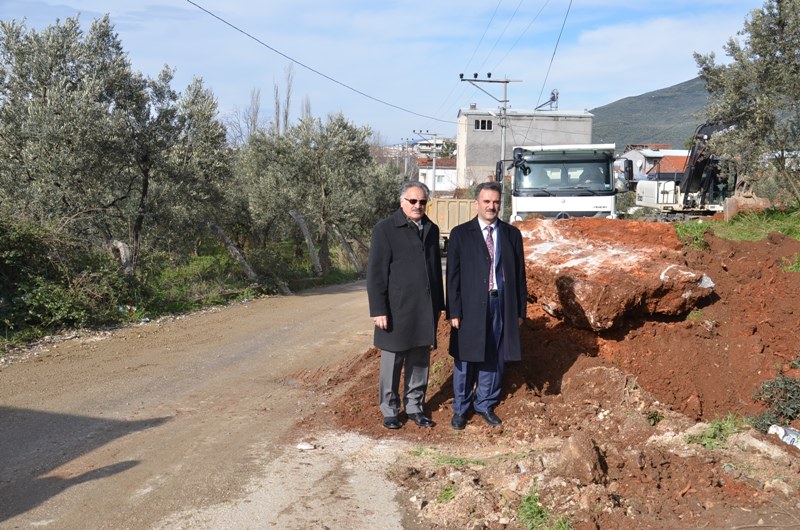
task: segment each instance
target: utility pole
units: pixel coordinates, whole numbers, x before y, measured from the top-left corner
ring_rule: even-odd
[[[437,139],[438,133],[434,132],[432,134],[429,130],[424,131],[420,131],[414,130],[413,132],[418,135],[424,139],[433,138],[433,145],[432,150],[433,154],[432,163],[432,169],[433,177],[431,181],[430,190],[432,194],[435,190],[436,184],[436,163],[438,147],[437,143]]]
[[[408,163],[409,153],[408,155],[410,138],[401,138],[401,142],[403,142],[403,146],[404,168],[404,173],[403,171],[404,180],[408,180]]]
[[[501,104],[500,111],[501,142],[500,151],[500,160],[504,162],[506,147],[507,110],[508,102],[507,91],[508,83],[515,82],[521,82],[521,80],[499,79],[491,79],[491,73],[487,73],[485,79],[478,79],[478,73],[474,73],[472,79],[465,78],[462,72],[459,76],[461,81],[466,81],[486,94],[496,101]],[[503,83],[503,100],[498,99],[493,95],[475,83]],[[505,170],[502,176],[502,182],[501,203],[499,217],[502,219],[504,213],[505,205],[506,188],[505,183]]]

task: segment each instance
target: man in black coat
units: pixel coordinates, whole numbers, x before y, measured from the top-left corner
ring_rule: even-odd
[[[498,182],[487,182],[479,185],[476,190],[477,217],[454,228],[449,238],[447,258],[447,317],[451,322],[450,353],[454,360],[454,394],[452,428],[459,430],[465,428],[467,415],[471,408],[492,426],[502,423],[493,410],[500,397],[502,376],[505,362],[521,360],[520,327],[526,315],[527,290],[522,239],[519,229],[498,219],[502,186]]]
[[[439,228],[424,214],[430,191],[425,184],[417,181],[408,181],[402,186],[400,194],[400,208],[391,216],[377,223],[372,233],[367,272],[367,286],[370,314],[374,323],[374,345],[381,350],[379,391],[380,395],[380,409],[384,417],[383,424],[387,429],[401,428],[399,388],[400,372],[404,369],[403,407],[408,417],[419,426],[431,427],[435,424],[424,412],[425,396],[427,389],[431,347],[435,347],[437,323],[444,306],[441,257],[439,246]]]

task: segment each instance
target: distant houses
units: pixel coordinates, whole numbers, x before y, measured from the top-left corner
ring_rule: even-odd
[[[669,145],[661,144],[641,144],[627,146],[621,156],[632,161],[635,180],[666,180],[679,179],[685,170],[689,151],[682,149],[671,149]]]
[[[386,148],[385,153],[397,161],[398,166],[404,167],[408,178],[415,178],[423,182],[438,196],[452,196],[456,190],[469,188],[479,183],[495,179],[495,164],[500,160],[502,129],[497,109],[478,109],[474,104],[459,110],[455,157],[441,156],[446,142],[452,145],[453,139],[442,137],[413,141]],[[505,167],[512,158],[514,146],[533,145],[562,145],[591,143],[593,115],[587,111],[527,110],[508,110],[505,119],[506,126]],[[635,180],[654,180],[679,179],[685,173],[689,150],[673,149],[668,144],[632,144],[626,146],[620,156],[632,160]]]

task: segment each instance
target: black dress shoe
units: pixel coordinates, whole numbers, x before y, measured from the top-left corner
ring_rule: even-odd
[[[503,421],[491,410],[483,412],[477,412],[477,414],[481,416],[489,425],[495,426],[500,425]]]
[[[408,414],[408,418],[414,422],[417,426],[426,427],[433,427],[436,423],[422,413],[412,413]]]
[[[451,421],[451,425],[453,429],[458,430],[462,430],[465,428],[467,421],[465,416],[454,414]]]
[[[390,417],[385,417],[383,421],[384,428],[392,429],[400,429],[402,425],[401,424],[397,417],[392,416]]]

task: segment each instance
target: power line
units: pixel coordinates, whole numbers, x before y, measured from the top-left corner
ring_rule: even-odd
[[[537,99],[537,106],[539,105],[538,101],[540,100],[544,91],[554,60],[568,17],[570,10],[571,10],[572,0],[570,0],[567,10],[565,14],[553,52],[540,91],[540,93]],[[535,121],[536,115],[534,111],[533,119],[531,121],[525,134],[526,139],[531,127]]]
[[[491,49],[487,54],[483,62],[477,71],[483,70],[485,65],[497,46],[515,17],[520,7],[524,0],[520,0],[517,5],[514,11],[508,20],[502,31],[495,41]]]
[[[533,18],[519,36],[514,42],[503,57],[498,61],[497,66],[493,70],[498,70],[500,65],[503,63],[510,53],[516,46],[522,38],[528,31],[533,24],[545,8],[549,4],[550,0],[546,0],[542,6]]]
[[[444,123],[455,124],[455,122],[421,114],[370,95],[317,70],[295,59],[267,44],[258,38],[196,3],[191,0],[185,0],[190,4],[214,18],[273,52],[287,59],[293,63],[351,91],[362,96],[379,103],[404,112],[420,117]]]
[[[503,0],[499,0],[485,28],[481,37],[475,47],[465,67],[460,71],[466,72],[469,70],[469,66],[474,58],[484,39],[496,15]],[[456,83],[451,89],[440,105],[438,111],[441,114],[442,109],[446,106],[456,89],[456,86],[461,86],[462,89],[460,94],[464,94],[465,87],[460,83]]]

